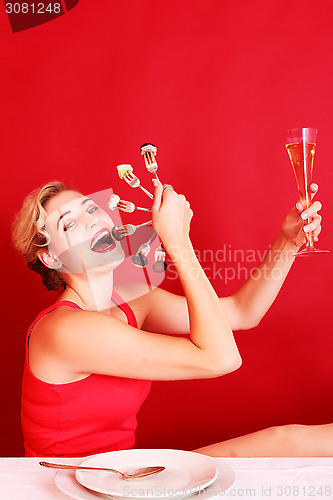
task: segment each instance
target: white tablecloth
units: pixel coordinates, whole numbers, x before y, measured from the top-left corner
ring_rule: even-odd
[[[282,499],[297,500],[333,500],[333,458],[253,458],[249,459],[229,458],[217,459],[222,460],[235,470],[235,481],[227,492],[220,492],[216,499],[226,497],[276,500]],[[59,491],[54,482],[55,470],[43,468],[38,463],[44,458],[0,458],[0,500],[68,500],[70,497]],[[70,464],[79,464],[83,459],[44,459],[50,461],[59,461]],[[196,500],[205,500],[204,493],[196,496]],[[92,495],[92,499],[99,497]]]

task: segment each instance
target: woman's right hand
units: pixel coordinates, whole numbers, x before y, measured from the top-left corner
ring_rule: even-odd
[[[155,179],[152,180],[155,187],[154,196],[154,201],[152,207],[152,216],[153,226],[162,241],[167,253],[174,247],[180,247],[189,241],[190,222],[192,218],[193,214],[189,204],[184,195],[176,193],[172,187],[168,187],[163,191],[163,185]]]

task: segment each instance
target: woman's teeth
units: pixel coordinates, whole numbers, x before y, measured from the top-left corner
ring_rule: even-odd
[[[104,252],[112,249],[115,245],[115,243],[109,231],[107,230],[103,230],[94,237],[92,242],[91,245],[91,250],[97,252]]]

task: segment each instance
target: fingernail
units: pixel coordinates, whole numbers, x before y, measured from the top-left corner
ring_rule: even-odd
[[[307,219],[309,216],[307,212],[303,212],[301,215],[302,220],[303,219]]]
[[[309,232],[310,231],[310,227],[309,226],[305,226],[304,229],[305,232]]]
[[[299,211],[303,209],[303,205],[301,203],[297,203],[296,206],[296,207]]]
[[[316,235],[314,238],[314,241],[318,241],[319,239]]]
[[[157,179],[153,178],[152,181],[152,182],[155,188],[156,187],[158,186],[158,182]]]

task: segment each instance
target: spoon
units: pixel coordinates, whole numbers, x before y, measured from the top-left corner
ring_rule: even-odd
[[[82,470],[105,471],[115,473],[120,475],[124,480],[140,478],[148,476],[159,473],[165,469],[165,467],[161,466],[142,467],[138,468],[131,473],[121,472],[117,470],[109,468],[90,467],[70,465],[58,464],[50,463],[42,461],[38,463],[44,467],[60,469],[75,470]]]

